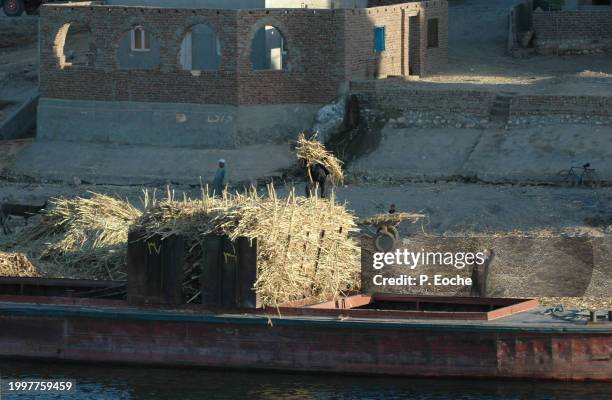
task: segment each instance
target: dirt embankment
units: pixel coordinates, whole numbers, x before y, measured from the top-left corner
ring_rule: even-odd
[[[35,44],[38,40],[38,17],[29,17],[9,18],[2,15],[0,18],[0,49],[21,47]]]
[[[33,142],[34,139],[22,139],[18,140],[8,140],[0,141],[0,179],[6,178],[7,170],[12,164],[16,158],[19,153],[19,151],[29,144]]]
[[[0,18],[0,99],[14,97],[15,92],[20,92],[24,86],[33,87],[37,84],[36,82],[38,74],[38,17],[23,16],[18,18],[9,18],[2,15]]]

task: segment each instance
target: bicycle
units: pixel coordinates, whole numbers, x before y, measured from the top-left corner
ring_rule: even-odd
[[[586,163],[581,167],[573,166],[568,170],[562,170],[557,174],[562,177],[562,183],[569,187],[581,186],[595,188],[601,187],[601,181],[595,169],[590,167],[590,163]]]

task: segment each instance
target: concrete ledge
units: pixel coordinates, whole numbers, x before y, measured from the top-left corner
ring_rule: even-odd
[[[38,116],[38,139],[45,141],[66,141],[173,147],[224,148],[237,148],[241,146],[268,143],[281,143],[297,137],[298,133],[312,126],[317,112],[323,105],[301,104],[246,106],[203,104],[121,102],[83,101],[41,98]]]
[[[599,179],[606,183],[612,182],[612,134],[612,126],[556,125],[507,130],[436,128],[395,128],[389,123],[382,131],[382,139],[376,150],[349,164],[349,172],[358,176],[362,175],[394,180],[418,180],[455,179],[459,177],[469,177],[492,183],[525,182],[562,183],[559,172],[573,166],[588,162],[595,168]]]
[[[37,109],[39,98],[38,91],[35,89],[22,104],[13,111],[0,125],[0,139],[17,139],[25,137],[36,125],[37,113]]]
[[[227,176],[230,184],[249,183],[255,180],[280,175],[278,171],[291,166],[295,161],[295,156],[291,153],[288,145],[262,145],[248,146],[238,149],[195,149],[85,143],[57,142],[37,142],[22,150],[14,164],[10,169],[12,173],[28,176],[43,180],[54,180],[73,183],[75,177],[82,181],[98,184],[139,185],[163,184],[167,182],[186,184],[199,184],[201,176],[204,183],[212,181],[217,165],[217,160],[224,157],[227,161]]]

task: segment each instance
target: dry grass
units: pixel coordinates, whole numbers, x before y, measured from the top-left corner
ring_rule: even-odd
[[[233,240],[239,237],[258,238],[258,277],[255,288],[263,305],[276,306],[284,302],[310,297],[327,300],[359,288],[359,250],[356,242],[348,236],[355,231],[355,218],[344,206],[336,203],[333,196],[330,200],[300,197],[291,192],[287,199],[278,198],[270,186],[268,196],[260,196],[255,192],[231,195],[226,192],[223,198],[213,198],[204,193],[201,199],[176,201],[171,199],[163,201],[148,211],[137,225],[148,233],[165,235],[180,234],[187,239],[189,251],[188,258],[195,260],[201,259],[201,243],[205,236],[211,233],[226,235]]]
[[[53,266],[49,272],[57,277],[83,278],[116,280],[125,279],[125,272],[127,241],[127,234],[130,226],[142,213],[127,202],[117,198],[100,194],[93,193],[91,198],[78,197],[73,199],[57,198],[50,200],[51,207],[43,213],[39,223],[22,231],[17,237],[18,249],[26,252],[33,259],[39,259],[46,264]]]
[[[146,210],[144,214],[124,200],[92,192],[91,198],[53,199],[39,222],[17,234],[13,251],[27,254],[45,276],[93,279],[125,279],[128,230],[133,229],[144,230],[151,235],[159,233],[165,236],[180,233],[186,240],[185,287],[187,296],[192,297],[196,292],[204,238],[210,234],[223,234],[233,240],[239,237],[258,238],[258,279],[254,287],[264,305],[275,306],[284,302],[310,297],[326,300],[356,289],[359,284],[359,251],[357,243],[348,236],[356,230],[354,216],[334,200],[300,197],[292,193],[287,198],[279,199],[271,186],[268,195],[262,197],[253,191],[245,194],[225,194],[221,197],[211,197],[205,190],[199,199],[175,199],[172,192],[160,202],[145,193],[144,203]],[[4,264],[2,272],[13,275],[19,270],[22,277],[39,275],[17,255],[12,255]]]
[[[343,162],[338,159],[329,151],[325,147],[325,146],[316,140],[316,134],[308,140],[303,133],[301,133],[298,138],[296,149],[297,158],[305,161],[307,167],[316,164],[320,164],[327,168],[333,181],[336,185],[344,183],[344,176],[342,166]]]
[[[0,276],[7,277],[36,277],[41,275],[37,268],[32,264],[24,254],[18,253],[10,253],[0,252]]]

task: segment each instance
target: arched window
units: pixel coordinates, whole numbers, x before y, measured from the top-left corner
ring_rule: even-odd
[[[182,42],[179,57],[181,66],[184,70],[199,71],[215,71],[219,69],[221,54],[220,43],[214,31],[207,25],[200,24],[192,27],[185,35]]]
[[[284,38],[279,29],[272,26],[267,25],[260,28],[256,33],[252,41],[251,50],[251,61],[254,70],[282,70],[285,68],[287,52]]]
[[[91,31],[88,25],[81,23],[76,22],[66,24],[60,29],[56,37],[56,50],[61,68],[67,68],[77,66],[85,67],[94,65],[97,53],[96,48]]]
[[[136,26],[129,31],[124,33],[121,38],[118,46],[117,55],[120,69],[137,70],[148,70],[157,68],[160,63],[160,47],[159,43],[154,36],[144,26]]]
[[[137,26],[132,29],[131,34],[131,51],[150,51],[150,43],[149,35],[142,26]]]

